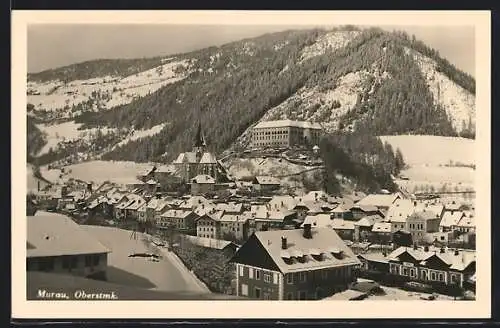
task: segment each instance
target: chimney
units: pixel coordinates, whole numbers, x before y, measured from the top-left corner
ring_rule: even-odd
[[[457,256],[459,255],[459,253],[458,249],[454,251],[454,255]]]
[[[311,224],[307,223],[309,224],[304,224],[303,233],[303,237],[307,239],[311,239],[312,237],[311,228]]]
[[[40,185],[40,180],[37,180],[37,189],[39,192],[41,188]]]
[[[283,236],[281,237],[282,247],[281,245],[282,249],[287,249],[287,238]]]
[[[429,251],[429,246],[424,246],[424,251],[427,252]]]
[[[92,192],[92,184],[91,183],[87,183],[87,190],[90,192]]]
[[[445,253],[445,249],[442,247],[441,246],[440,252],[441,254]]]
[[[414,205],[416,208],[417,204],[417,201],[414,201]]]
[[[156,196],[157,199],[160,199],[161,198],[161,194],[159,193],[157,193]]]
[[[417,244],[414,244],[414,245],[413,249],[416,250],[418,250],[418,248]]]

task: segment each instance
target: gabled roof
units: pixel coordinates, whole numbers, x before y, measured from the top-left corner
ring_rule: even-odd
[[[422,219],[428,221],[426,220],[440,219],[440,216],[433,211],[429,211],[424,209],[423,211],[417,211],[410,215],[408,219]]]
[[[383,219],[378,215],[370,215],[372,216],[367,216],[362,218],[353,224],[356,226],[367,227],[372,227],[377,221]]]
[[[176,160],[173,161],[173,164],[178,164],[187,163],[194,164],[198,163],[195,152],[185,152],[179,154]]]
[[[216,204],[216,210],[221,210],[225,212],[226,213],[241,213],[243,210],[243,204],[241,203],[229,202],[231,203],[220,203]]]
[[[168,210],[161,214],[161,217],[166,218],[185,218],[194,212],[190,211],[189,211],[170,209],[172,210]]]
[[[200,162],[200,164],[217,164],[217,160],[215,156],[212,153],[208,152],[204,152],[202,156]]]
[[[194,220],[197,221],[204,218],[208,218],[215,221],[221,221],[222,216],[224,215],[224,211],[218,211],[214,209],[211,210],[204,213],[199,213],[202,214],[197,216],[199,217]]]
[[[359,260],[349,247],[342,241],[335,231],[329,228],[311,228],[312,239],[304,238],[302,229],[283,230],[271,231],[256,231],[254,235],[278,267],[281,272],[285,273],[336,267],[340,267],[348,265],[356,265],[361,264]],[[287,238],[287,249],[282,250],[282,237]],[[315,259],[312,254],[319,254],[323,256],[322,260]],[[303,263],[299,260],[298,256],[303,259]],[[245,248],[244,244],[240,249]]]
[[[274,177],[268,176],[257,176],[256,175],[255,180],[258,184],[265,185],[280,185],[280,180]]]
[[[288,210],[292,210],[295,206],[297,202],[292,196],[288,195],[276,195],[272,197],[272,199],[268,202],[269,206],[269,209],[276,210],[284,209]]]
[[[220,219],[221,222],[239,222],[243,223],[247,221],[251,218],[251,216],[249,212],[244,212],[241,214],[223,214]]]
[[[42,215],[30,216],[27,217],[27,242],[32,246],[27,249],[27,257],[41,257],[52,256],[73,255],[88,254],[107,253],[111,251],[104,246],[96,239],[84,230],[69,217],[62,215],[51,215],[48,213],[42,213]]]
[[[391,232],[391,223],[389,222],[375,222],[372,228],[372,232]]]
[[[198,175],[192,179],[192,183],[203,184],[215,184],[215,179],[208,175],[202,174],[203,175]]]
[[[254,217],[256,221],[277,221],[282,222],[288,217],[295,214],[295,212],[291,211],[277,211],[261,210],[256,213]]]
[[[311,227],[316,228],[327,227],[331,227],[332,220],[330,215],[328,214],[319,214],[311,216],[306,216],[301,226],[302,227],[306,224],[311,224]]]
[[[364,212],[375,212],[379,210],[376,206],[372,205],[365,205],[357,203],[351,207],[351,211],[354,209],[358,209]]]
[[[361,199],[357,202],[357,205],[370,205],[378,207],[390,207],[396,200],[399,196],[395,194],[370,194],[365,197]]]
[[[201,206],[202,204],[206,207],[213,204],[211,201],[202,196],[191,196],[190,198],[182,202],[179,206],[180,208],[189,209],[193,209]]]
[[[265,128],[270,128],[291,127],[296,127],[308,129],[322,129],[320,124],[306,121],[302,121],[282,120],[277,120],[273,121],[263,121],[254,126],[254,129]]]
[[[355,226],[354,227],[354,222],[352,221],[340,219],[333,219],[331,222],[331,226],[333,229],[344,230],[354,230]]]
[[[329,195],[325,192],[321,190],[317,190],[315,191],[311,191],[307,193],[307,194],[303,196],[303,199],[307,201],[315,201],[319,200],[328,201]]]
[[[416,250],[412,247],[406,247],[402,246],[395,250],[386,257],[390,260],[395,260],[405,252],[412,256],[415,260],[419,261],[421,265],[426,265],[431,257],[435,256],[447,265],[453,270],[461,271],[468,267],[471,263],[475,262],[476,258],[475,251],[465,250],[458,250],[456,251],[448,248],[444,248],[444,253],[442,253],[440,248],[430,247],[428,251],[425,251],[423,247],[418,247]]]
[[[471,228],[475,227],[475,217],[473,216],[465,216],[461,218],[457,225],[458,227]]]
[[[451,227],[457,225],[460,220],[465,214],[461,211],[445,211],[441,220],[440,225],[442,227]]]

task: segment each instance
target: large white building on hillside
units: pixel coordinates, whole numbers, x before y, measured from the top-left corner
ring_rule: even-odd
[[[318,144],[322,129],[320,123],[313,123],[305,121],[279,120],[275,121],[267,121],[261,122],[254,126],[252,130],[252,137],[251,141],[252,147],[278,147],[307,146],[313,146]]]

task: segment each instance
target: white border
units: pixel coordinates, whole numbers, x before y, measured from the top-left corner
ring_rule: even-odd
[[[340,12],[324,11],[293,12],[279,11],[113,11],[19,11],[13,10],[12,18],[12,188],[12,317],[17,318],[223,318],[405,318],[487,318],[491,316],[491,293],[490,192],[490,66],[491,59],[490,40],[490,13],[486,11],[424,11],[376,11],[344,11]],[[476,165],[478,174],[476,207],[477,225],[477,261],[477,300],[472,302],[378,301],[348,302],[336,301],[329,302],[305,301],[296,302],[260,301],[148,301],[130,301],[108,302],[62,301],[54,302],[26,300],[25,244],[26,226],[25,214],[26,174],[26,128],[27,24],[72,24],[78,23],[91,24],[186,24],[209,25],[325,25],[341,24],[362,25],[460,26],[469,25],[476,27],[476,106],[477,110]]]

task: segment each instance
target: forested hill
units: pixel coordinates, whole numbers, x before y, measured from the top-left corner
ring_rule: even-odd
[[[168,161],[191,147],[195,129],[201,121],[210,149],[219,153],[232,145],[245,145],[245,131],[259,120],[280,118],[303,119],[321,122],[329,132],[362,129],[365,134],[380,135],[408,133],[474,136],[473,102],[475,91],[475,80],[455,67],[421,42],[403,33],[391,33],[376,29],[360,30],[354,27],[343,27],[335,30],[306,30],[281,32],[174,56],[177,61],[185,61],[187,65],[174,69],[187,77],[166,85],[151,93],[106,110],[85,111],[73,118],[76,123],[83,123],[83,128],[100,127],[146,129],[163,124],[163,129],[155,135],[135,140],[114,148],[104,155],[104,159],[145,161],[157,159],[166,153]],[[106,76],[127,76],[161,65],[163,58],[107,61],[93,61],[29,75],[31,81],[63,80],[67,83],[73,80]],[[460,103],[448,103],[451,94],[457,94],[452,100]]]

